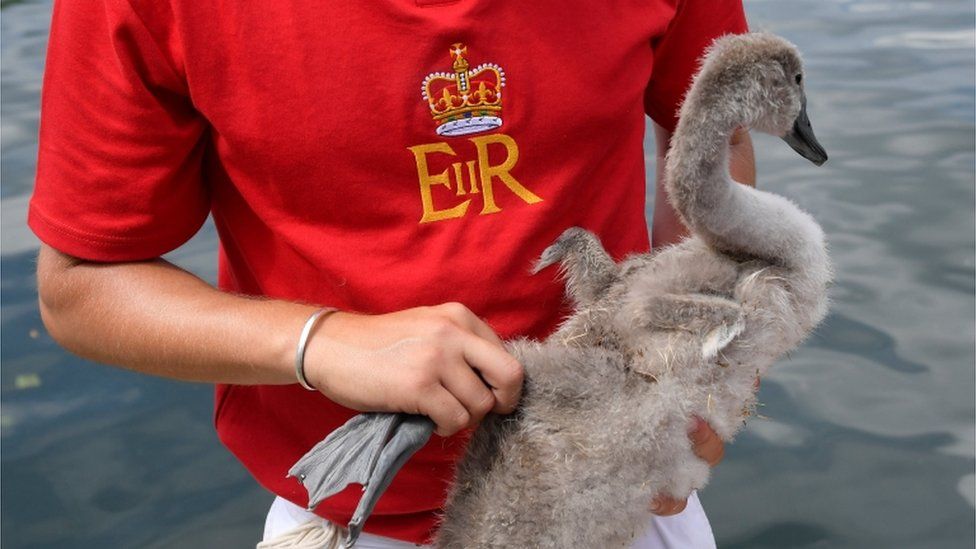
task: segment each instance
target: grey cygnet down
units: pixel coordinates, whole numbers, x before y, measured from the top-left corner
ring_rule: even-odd
[[[694,415],[705,419],[725,442],[731,440],[755,408],[754,382],[774,361],[796,347],[826,315],[831,269],[822,230],[811,217],[785,198],[734,183],[727,172],[730,133],[742,126],[783,137],[795,150],[818,165],[827,160],[807,120],[800,57],[794,45],[767,33],[722,37],[712,45],[684,103],[667,160],[668,196],[693,235],[678,245],[614,263],[593,233],[571,227],[543,253],[536,270],[559,263],[575,312],[544,342],[521,340],[506,343],[526,369],[526,386],[518,412],[508,417],[489,416],[475,432],[449,495],[435,546],[444,548],[579,547],[625,547],[648,526],[651,499],[660,493],[681,499],[708,483],[709,466],[694,454],[688,432]],[[301,478],[318,466],[343,468],[343,448],[326,440],[291,471]],[[338,486],[307,486],[314,504]],[[374,471],[362,481],[379,483],[396,471]],[[430,422],[413,424],[420,431],[432,429]],[[388,436],[372,441],[382,448]],[[358,535],[361,519],[349,537]]]

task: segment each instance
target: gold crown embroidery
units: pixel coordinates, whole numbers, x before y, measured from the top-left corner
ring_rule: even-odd
[[[422,97],[428,102],[433,119],[437,125],[436,134],[444,136],[460,136],[492,130],[502,125],[502,89],[505,84],[505,75],[501,67],[492,63],[484,63],[471,70],[466,58],[467,48],[463,43],[454,43],[449,50],[453,61],[453,73],[441,72],[430,73],[424,80],[422,87]]]

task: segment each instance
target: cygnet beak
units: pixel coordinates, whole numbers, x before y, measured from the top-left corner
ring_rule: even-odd
[[[802,156],[819,166],[826,162],[828,158],[827,154],[816,138],[809,120],[806,109],[806,98],[804,94],[802,99],[800,112],[796,119],[792,128],[782,139],[792,148]]]

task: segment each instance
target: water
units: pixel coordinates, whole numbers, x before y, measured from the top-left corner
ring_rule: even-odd
[[[777,32],[796,42],[805,53],[811,119],[832,160],[817,170],[775,139],[756,137],[760,185],[792,197],[819,218],[829,236],[838,273],[832,314],[816,336],[765,380],[760,394],[764,419],[755,419],[728,452],[702,496],[721,547],[894,547],[973,548],[974,541],[974,249],[974,10],[972,1],[753,1],[746,4],[752,26]],[[258,539],[269,498],[218,444],[210,422],[211,389],[150,378],[78,360],[59,350],[43,330],[35,304],[34,257],[38,243],[23,224],[34,168],[39,89],[50,3],[2,1],[2,243],[2,370],[0,374],[2,465],[2,542],[5,547],[231,547],[251,545]],[[215,279],[215,233],[210,226],[170,259],[209,279]]]

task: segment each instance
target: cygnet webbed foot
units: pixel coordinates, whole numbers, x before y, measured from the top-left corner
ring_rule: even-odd
[[[309,498],[308,509],[313,509],[323,500],[342,491],[350,484],[362,484],[364,492],[348,527],[348,535],[345,542],[346,547],[352,547],[362,530],[363,525],[381,496],[405,462],[428,441],[434,430],[434,424],[428,417],[405,414],[381,413],[363,413],[354,417],[305,454],[289,471],[289,476],[299,479],[308,492]]]

